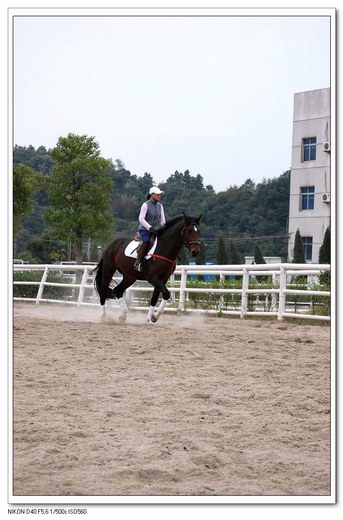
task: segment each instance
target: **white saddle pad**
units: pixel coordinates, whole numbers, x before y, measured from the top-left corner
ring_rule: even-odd
[[[124,252],[125,256],[137,259],[137,250],[141,242],[133,240],[126,247]],[[156,238],[152,246],[145,257],[147,259],[151,257],[155,250],[157,245],[157,238]]]

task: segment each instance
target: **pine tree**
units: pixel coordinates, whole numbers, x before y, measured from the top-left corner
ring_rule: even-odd
[[[266,262],[264,258],[260,248],[257,242],[256,242],[254,246],[254,260],[255,264],[266,264]],[[261,282],[271,282],[272,278],[269,276],[259,276],[258,279]],[[271,295],[268,295],[268,299],[269,297]]]
[[[196,264],[199,265],[205,265],[206,263],[206,245],[204,241],[200,241],[200,250],[199,254],[196,258]],[[198,275],[197,278],[199,280],[204,280],[203,275]]]
[[[216,261],[218,265],[225,265],[229,263],[228,259],[228,255],[224,239],[222,235],[220,235],[219,238],[217,248],[216,257]]]
[[[306,263],[304,245],[303,247],[302,238],[299,230],[298,228],[295,235],[295,239],[293,253],[293,258],[292,262],[295,263]]]
[[[229,264],[234,265],[240,264],[241,262],[240,257],[237,251],[232,239],[231,239],[229,243],[228,254],[228,258]]]
[[[325,232],[323,242],[320,248],[319,255],[319,264],[331,264],[331,256],[330,252],[331,246],[331,232],[329,226]],[[325,285],[330,285],[330,271],[326,271],[321,273],[320,278],[320,282]]]
[[[266,262],[263,256],[260,248],[258,244],[259,243],[255,243],[254,248],[254,258],[255,264],[266,264]]]
[[[330,252],[331,240],[331,235],[330,228],[328,227],[325,232],[323,242],[320,248],[319,255],[319,263],[322,264],[330,264],[331,262]]]
[[[199,254],[196,258],[196,264],[199,265],[205,265],[206,263],[206,245],[204,241],[201,241],[200,244],[200,250]]]

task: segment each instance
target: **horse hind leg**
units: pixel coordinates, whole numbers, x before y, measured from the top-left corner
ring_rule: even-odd
[[[110,265],[112,266],[108,267],[104,264],[102,266],[102,271],[101,275],[102,275],[101,281],[99,289],[99,293],[101,309],[101,317],[104,318],[106,317],[106,300],[113,297],[113,290],[109,287],[113,276],[116,270],[116,266]]]
[[[132,285],[135,281],[135,279],[133,279],[123,278],[123,279],[118,286],[116,286],[113,290],[114,295],[118,300],[118,302],[120,306],[121,312],[119,316],[119,320],[124,323],[126,321],[128,312],[128,307],[126,302],[124,296],[123,296],[126,289]]]

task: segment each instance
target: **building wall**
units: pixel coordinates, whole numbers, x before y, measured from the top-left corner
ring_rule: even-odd
[[[330,88],[296,93],[294,97],[292,149],[290,190],[288,260],[292,262],[295,233],[298,228],[302,237],[312,237],[312,258],[307,258],[308,262],[317,263],[319,258],[319,249],[322,244],[325,231],[330,224],[330,203],[322,202],[322,195],[326,193],[330,194],[330,154],[324,151],[323,146],[325,142],[330,142]],[[316,159],[304,161],[304,146],[303,139],[316,137]],[[301,188],[314,187],[314,209],[302,209],[302,201]]]

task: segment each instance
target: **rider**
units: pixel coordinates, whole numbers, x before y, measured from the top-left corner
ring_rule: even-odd
[[[160,227],[164,225],[166,221],[163,205],[159,202],[161,197],[164,192],[155,186],[150,189],[147,197],[147,201],[142,204],[139,216],[139,226],[138,231],[142,242],[138,249],[137,255],[137,259],[134,265],[134,270],[142,271],[141,262],[149,248],[151,238],[153,233]]]

